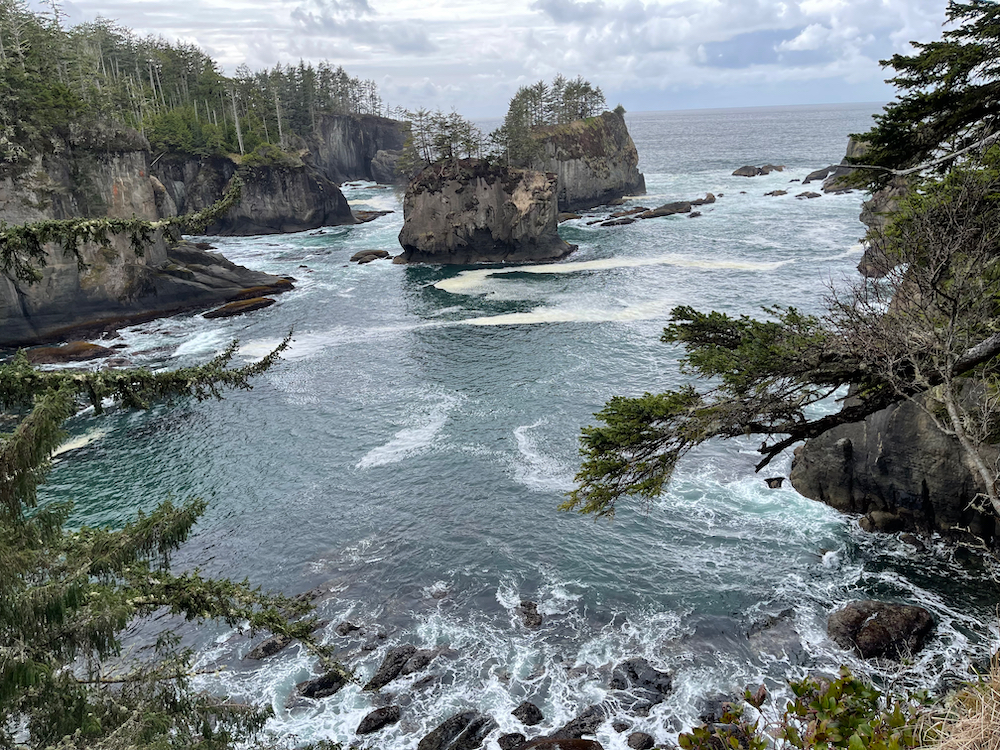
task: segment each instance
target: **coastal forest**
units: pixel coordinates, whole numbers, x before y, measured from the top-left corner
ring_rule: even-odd
[[[830,293],[819,312],[772,305],[756,316],[675,306],[660,341],[679,349],[680,387],[611,398],[579,434],[580,464],[561,508],[609,521],[637,502],[647,509],[668,490],[684,458],[721,440],[760,439],[758,472],[790,450],[906,403],[951,441],[977,484],[976,512],[1000,527],[1000,205],[1000,66],[1000,5],[989,0],[950,1],[944,38],[886,61],[899,94],[854,141],[866,143],[864,154],[846,159],[840,184],[884,199],[865,239],[870,274]],[[287,329],[246,356],[235,341],[198,366],[39,368],[28,350],[11,352],[0,368],[0,748],[346,748],[352,741],[275,739],[264,731],[277,715],[350,690],[382,696],[357,728],[360,737],[397,723],[414,698],[379,692],[393,681],[455,656],[450,650],[393,645],[380,629],[352,650],[352,658],[378,650],[382,661],[366,682],[326,637],[313,603],[315,591],[296,596],[270,593],[249,580],[206,574],[196,565],[172,566],[209,507],[204,499],[158,498],[117,527],[78,522],[72,502],[46,500],[44,485],[73,418],[142,413],[181,403],[189,414],[268,382],[295,339]],[[56,255],[79,272],[103,263],[113,267],[116,241],[138,257],[168,243],[159,272],[185,284],[204,283],[210,260],[228,283],[238,272],[179,234],[203,229],[239,202],[245,175],[258,168],[255,196],[288,189],[289,176],[313,169],[302,145],[324,115],[389,115],[375,85],[327,62],[289,64],[254,72],[243,65],[230,77],[198,47],[138,35],[105,18],[70,28],[58,0],[33,13],[23,0],[0,0],[0,179],[12,181],[86,132],[134,129],[153,155],[182,154],[199,163],[223,156],[250,169],[231,172],[223,201],[184,216],[0,223],[0,274],[19,290],[41,281]],[[674,733],[683,750],[996,748],[1000,729],[1000,666],[995,661],[978,681],[965,682],[938,696],[869,680],[844,666],[837,674],[796,673],[784,686],[770,679],[717,701],[717,712]],[[625,127],[623,107],[609,114],[604,93],[585,79],[560,76],[517,90],[501,126],[488,137],[460,114],[411,110],[396,169],[421,189],[465,168],[491,187],[526,179],[554,236],[558,210],[554,172],[532,172],[560,152],[551,143],[574,126],[594,141],[599,128]],[[204,690],[200,677],[215,675],[183,637],[220,622],[245,640],[266,637],[244,658],[261,662],[293,644],[310,660],[311,679],[295,683],[288,705],[255,705],[245,697]],[[636,723],[663,704],[676,685],[644,658],[630,658],[608,670],[613,707],[628,706]],[[500,724],[486,713],[457,711],[419,741],[419,750],[471,750],[497,740]],[[606,702],[590,706],[535,744],[514,731],[499,737],[505,748],[601,750],[590,737],[611,715]],[[408,269],[410,305],[447,294],[438,284],[486,284],[478,269],[463,269],[434,281],[424,268]],[[409,454],[422,429],[404,423],[393,439],[351,463],[356,474]],[[876,657],[903,670],[931,629],[920,613],[900,608],[923,632],[888,644]],[[292,288],[291,278],[265,275],[232,292],[230,306]],[[531,633],[558,613],[516,596],[511,619]],[[309,173],[316,191],[344,204],[346,232],[361,223],[336,185]],[[493,688],[517,681],[497,651],[479,676]],[[1000,534],[979,536],[969,527],[958,540],[990,560]],[[632,748],[667,747],[627,722],[615,732]],[[489,270],[515,280],[558,275],[556,270],[492,265]],[[447,598],[450,581],[404,603],[413,609]],[[526,728],[542,721],[527,698],[513,713]],[[170,622],[142,649],[131,648],[137,631]],[[608,565],[632,566],[647,551],[629,548]],[[289,253],[298,274],[308,276],[317,260]],[[514,430],[519,447],[525,449],[540,421]],[[162,206],[167,191],[143,185],[149,205]],[[304,158],[266,163],[273,146]],[[489,308],[500,317],[533,313],[521,303],[515,309]],[[612,612],[606,627],[628,632],[633,626]],[[577,677],[588,668],[568,661],[555,671]],[[335,632],[346,639],[362,628],[344,619]],[[241,410],[249,443],[258,414]],[[451,193],[473,205],[469,179]],[[859,628],[881,616],[877,607],[853,623]],[[322,226],[306,240],[313,249],[325,241]],[[578,269],[591,274],[610,259],[602,257]],[[868,659],[858,638],[844,649]],[[487,605],[507,594],[476,592]],[[370,210],[365,225],[392,212]],[[484,324],[484,313],[454,336]],[[453,350],[452,359],[465,357],[474,346]],[[452,306],[431,313],[444,321]],[[446,398],[432,408],[455,408]]]

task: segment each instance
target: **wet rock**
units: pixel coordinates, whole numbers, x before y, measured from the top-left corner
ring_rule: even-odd
[[[407,662],[417,651],[416,647],[409,644],[389,649],[381,664],[374,675],[363,687],[364,691],[378,691],[398,676]]]
[[[232,317],[268,307],[275,304],[275,300],[265,297],[258,297],[229,303],[217,309],[204,313],[203,317],[207,319],[223,318]]]
[[[439,652],[437,650],[423,649],[415,652],[405,663],[399,673],[399,676],[406,676],[423,670],[438,656]]]
[[[783,196],[788,194],[788,192],[784,190],[776,190],[763,194],[767,197],[778,197]]]
[[[813,181],[823,181],[830,175],[837,170],[837,165],[831,165],[829,167],[811,172],[802,182],[803,185],[808,184]]]
[[[601,223],[600,226],[605,227],[621,226],[630,224],[635,223],[636,219],[629,217],[626,217],[618,219],[614,219]]]
[[[40,347],[26,351],[25,355],[31,364],[50,364],[85,361],[109,357],[114,353],[113,349],[82,341],[73,341],[62,346]]]
[[[934,626],[934,621],[930,612],[922,607],[869,600],[852,602],[831,614],[828,623],[828,633],[837,644],[845,648],[850,648],[864,658],[875,658],[879,657],[897,660],[916,653],[923,647]]]
[[[360,223],[367,223],[386,215],[394,213],[394,211],[388,210],[383,210],[379,211],[373,210],[357,210],[353,212],[356,220]]]
[[[690,213],[692,209],[692,203],[687,201],[678,201],[664,204],[656,208],[637,215],[639,219],[650,219],[684,213]]]
[[[534,726],[542,722],[544,718],[543,712],[538,706],[529,701],[524,701],[516,708],[511,712],[513,716],[527,726]]]
[[[820,193],[810,192],[812,191],[807,191],[794,196],[798,199],[813,199],[822,197]]]
[[[523,746],[518,750],[604,750],[603,746],[595,740],[575,739],[560,739],[543,738],[529,743]]]
[[[777,489],[781,488],[783,483],[785,479],[784,477],[772,477],[764,479],[769,489]]]
[[[784,171],[784,166],[769,164],[758,167],[747,165],[735,170],[732,174],[733,176],[752,177],[767,175],[775,171],[779,172]]]
[[[614,731],[618,733],[623,733],[627,731],[633,727],[632,723],[628,721],[621,719],[617,719],[611,724]]]
[[[647,733],[643,732],[634,732],[627,738],[627,745],[634,750],[651,750],[655,745],[655,739]]]
[[[290,277],[278,278],[273,284],[253,286],[243,290],[236,294],[229,297],[226,302],[233,302],[263,297],[272,294],[277,294],[294,289],[293,279]]]
[[[582,218],[581,214],[569,212],[562,212],[557,215],[557,223],[562,223],[566,221],[578,219]]]
[[[767,655],[773,657],[787,659],[790,664],[803,665],[809,660],[799,633],[794,626],[794,610],[788,609],[778,614],[767,616],[750,627],[747,634],[751,651],[757,659]]]
[[[474,711],[469,711],[452,716],[422,738],[417,746],[417,750],[474,750],[482,745],[485,739],[497,726],[496,721],[490,717],[482,715]]]
[[[703,699],[698,709],[699,713],[698,719],[703,724],[713,724],[721,721],[727,712],[731,711],[740,703],[731,696],[720,693],[709,696]]]
[[[647,207],[641,207],[641,206],[617,212],[611,214],[609,218],[614,219],[630,216],[651,210]]]
[[[250,651],[243,659],[260,660],[267,658],[276,654],[292,643],[293,637],[282,635],[275,635],[263,641]]]
[[[692,200],[691,203],[692,206],[701,206],[716,203],[716,196],[710,192],[707,193],[705,198],[701,199]]]
[[[905,526],[904,521],[900,515],[889,511],[879,510],[873,510],[859,520],[859,524],[864,531],[871,532],[893,533],[902,530]]]
[[[536,629],[542,625],[543,617],[537,610],[537,603],[529,600],[522,600],[519,607],[516,608],[516,612],[520,616],[525,627],[532,629]]]
[[[519,748],[526,743],[526,736],[520,733],[508,733],[500,736],[497,740],[497,742],[501,750],[515,750],[515,748]]]
[[[693,212],[689,214],[688,213],[688,218],[697,218],[702,216],[702,212]]]
[[[373,261],[371,260],[388,258],[390,254],[389,252],[383,249],[368,249],[357,252],[349,258],[350,262],[356,262],[360,264]]]
[[[358,626],[348,621],[344,620],[335,627],[335,633],[339,636],[346,636],[350,634],[361,630],[360,626]]]
[[[645,716],[653,706],[663,702],[672,689],[672,676],[668,673],[657,670],[644,658],[634,658],[622,662],[614,668],[609,687],[616,692],[616,697],[626,711],[636,715]]]
[[[373,710],[362,719],[356,731],[356,735],[366,735],[376,732],[389,725],[397,723],[400,719],[401,711],[400,707],[396,705],[391,705]]]
[[[296,687],[296,691],[299,696],[316,700],[330,696],[339,691],[347,683],[346,679],[342,673],[335,670],[333,670],[317,678],[298,683]]]
[[[591,705],[565,725],[548,736],[549,740],[561,740],[580,739],[584,735],[594,735],[596,731],[607,718],[607,709],[602,705]]]

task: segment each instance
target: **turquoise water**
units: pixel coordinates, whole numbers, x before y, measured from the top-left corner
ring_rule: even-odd
[[[668,201],[723,194],[698,220],[677,216],[609,229],[586,225],[608,208],[561,226],[560,233],[581,248],[562,264],[491,269],[348,264],[353,252],[374,247],[396,252],[401,219],[398,195],[366,184],[344,190],[354,207],[397,211],[370,224],[276,237],[212,239],[226,257],[250,267],[298,278],[297,288],[265,311],[223,321],[180,315],[122,331],[134,363],[164,368],[204,361],[237,337],[244,357],[258,357],[294,329],[294,347],[249,393],[230,393],[223,402],[165,404],[145,413],[82,414],[72,423],[74,447],[61,455],[46,492],[76,501],[79,521],[117,524],[166,497],[205,496],[211,508],[175,562],[292,593],[321,586],[320,614],[335,624],[345,618],[388,636],[373,653],[327,632],[365,681],[390,645],[449,646],[461,656],[434,663],[442,682],[414,692],[409,678],[387,688],[405,703],[403,722],[377,736],[384,746],[406,748],[453,711],[472,707],[494,714],[505,732],[521,729],[507,713],[526,697],[543,706],[547,730],[604,696],[610,668],[623,658],[641,655],[676,674],[676,694],[635,725],[664,741],[693,720],[698,697],[845,663],[874,676],[931,686],[967,672],[968,657],[989,653],[998,587],[972,562],[955,560],[943,546],[921,555],[893,537],[865,535],[847,518],[786,488],[770,491],[754,472],[756,440],[710,443],[684,459],[668,492],[651,504],[625,505],[610,524],[556,512],[578,466],[578,432],[611,395],[666,389],[683,383],[676,350],[657,341],[672,307],[681,304],[751,314],[775,302],[817,312],[828,289],[852,279],[860,253],[860,193],[797,201],[798,178],[842,158],[849,133],[865,130],[876,105],[635,114],[627,116],[650,192],[627,203],[652,207]],[[372,703],[356,686],[291,714],[282,708],[293,684],[309,676],[313,661],[293,647],[256,670],[239,660],[251,644],[232,630],[186,633],[201,654],[201,666],[226,665],[225,673],[203,678],[206,686],[273,703],[279,711],[269,728],[282,736],[347,740]],[[940,622],[937,637],[912,665],[882,672],[837,649],[825,636],[825,617],[840,603],[871,594],[920,603],[932,609]],[[787,610],[802,647],[762,654],[745,634],[756,622]],[[525,631],[513,609],[523,597],[537,601],[546,621],[538,631]],[[736,167],[767,162],[785,164],[787,171],[753,179],[731,177]],[[609,726],[599,737],[606,748],[626,747]],[[767,475],[787,475],[790,455],[768,468]],[[763,197],[774,189],[790,190],[784,198]]]

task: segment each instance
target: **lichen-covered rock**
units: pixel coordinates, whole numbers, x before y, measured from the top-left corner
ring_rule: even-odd
[[[852,602],[831,614],[828,623],[828,634],[841,647],[854,649],[862,658],[881,658],[898,659],[911,656],[922,648],[934,627],[934,621],[930,612],[920,606],[906,605],[867,600]]]
[[[965,538],[969,533],[990,542],[997,537],[997,518],[992,512],[981,513],[973,501],[986,489],[955,438],[942,432],[924,410],[912,402],[902,402],[872,414],[863,421],[839,426],[807,442],[796,450],[790,475],[791,484],[802,495],[825,503],[841,511],[862,514],[889,512],[894,528]],[[993,449],[991,464],[1000,451]]]
[[[404,224],[398,238],[404,252],[394,260],[401,263],[471,264],[485,262],[537,262],[558,260],[576,249],[561,239],[557,231],[556,175],[490,164],[484,160],[468,159],[442,162],[429,166],[410,182],[404,200]]]
[[[606,112],[602,115],[544,129],[539,137],[543,145],[544,153],[530,165],[535,170],[556,173],[558,182],[558,210],[565,212],[606,204],[627,195],[638,195],[646,193],[644,176],[638,171],[638,154],[623,117],[615,112]]]

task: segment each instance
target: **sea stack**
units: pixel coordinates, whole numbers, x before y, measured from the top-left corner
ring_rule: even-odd
[[[555,174],[498,165],[477,159],[441,161],[426,168],[411,181],[405,195],[403,208],[404,224],[398,238],[404,252],[394,262],[411,263],[466,264],[505,262],[522,263],[556,261],[577,249],[560,238],[557,231],[557,178]]]

